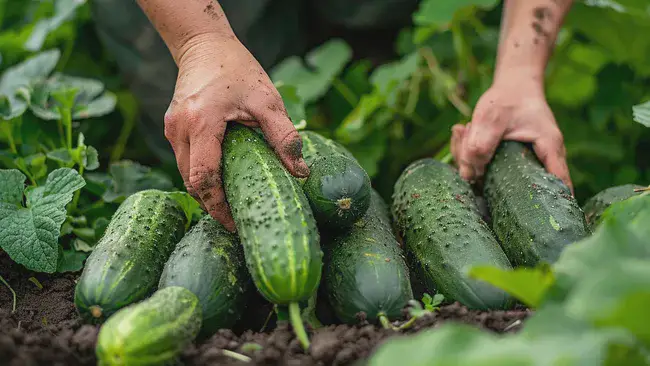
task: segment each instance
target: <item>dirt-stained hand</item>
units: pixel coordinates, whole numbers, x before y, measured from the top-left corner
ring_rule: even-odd
[[[484,175],[486,166],[491,160],[501,140],[511,140],[532,143],[535,153],[548,171],[562,180],[573,191],[572,184],[566,160],[566,152],[562,135],[551,110],[545,98],[541,83],[527,83],[514,76],[497,81],[480,98],[474,111],[471,122],[466,125],[455,125],[452,130],[451,150],[462,177],[471,182],[479,179]]]
[[[180,172],[189,193],[199,201],[207,212],[231,231],[236,230],[223,190],[221,173],[222,143],[228,121],[235,121],[251,127],[260,127],[270,145],[274,149],[289,172],[296,177],[308,177],[309,170],[301,155],[302,141],[287,114],[282,99],[262,67],[236,37],[229,35],[207,35],[193,41],[180,56],[178,61],[179,71],[173,99],[165,115],[165,135],[172,145]]]

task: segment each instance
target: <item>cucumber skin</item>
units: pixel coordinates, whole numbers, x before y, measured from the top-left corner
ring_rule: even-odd
[[[367,174],[356,161],[341,154],[323,155],[314,160],[310,166],[310,175],[304,183],[303,189],[307,197],[318,224],[335,231],[342,231],[346,230],[362,217],[366,212],[370,204],[370,196],[371,186],[370,179]],[[338,203],[340,199],[350,199],[350,206],[346,209],[341,209]]]
[[[426,157],[411,163],[399,177],[394,189],[392,210],[396,225],[403,238],[408,259],[427,291],[437,291],[443,294],[447,300],[458,301],[469,308],[480,309],[508,308],[511,304],[511,299],[506,293],[484,282],[468,278],[465,273],[473,265],[490,265],[507,270],[512,268],[511,264],[488,226],[481,217],[471,187],[448,165]]]
[[[337,317],[345,323],[353,324],[358,321],[356,314],[364,311],[368,320],[376,322],[380,314],[385,314],[388,319],[393,320],[401,316],[401,311],[413,297],[409,273],[400,245],[397,241],[392,230],[388,208],[383,200],[376,191],[372,190],[370,207],[362,219],[355,223],[349,232],[333,237],[326,245],[325,283],[329,301]]]
[[[75,289],[75,305],[80,315],[91,323],[101,322],[121,308],[132,303],[142,300],[155,291],[166,261],[184,234],[187,218],[181,206],[164,192],[157,190],[144,190],[129,196],[118,208],[111,220],[104,234],[88,258]],[[91,313],[90,306],[98,306],[101,310],[101,317],[95,318]]]
[[[320,281],[321,275],[323,253],[320,247],[320,237],[313,214],[303,190],[297,181],[286,169],[261,136],[249,128],[238,124],[228,126],[224,139],[223,148],[223,174],[225,191],[244,251],[247,267],[259,292],[270,302],[281,305],[307,300],[316,291]]]
[[[197,223],[181,240],[165,265],[159,284],[159,289],[172,286],[181,286],[193,292],[198,298],[202,308],[203,319],[200,338],[210,337],[222,328],[230,328],[241,318],[248,301],[249,290],[252,286],[249,273],[246,268],[242,247],[236,235],[229,232],[218,222],[208,215],[204,215]]]
[[[324,156],[328,156],[336,154],[341,154],[356,161],[356,159],[352,153],[341,144],[331,139],[327,138],[316,132],[312,131],[304,131],[298,131],[303,141],[302,152],[303,158],[308,166],[312,164],[317,159]]]
[[[613,204],[641,194],[641,192],[634,192],[634,190],[644,188],[644,186],[633,184],[626,184],[607,188],[598,193],[586,201],[583,207],[583,211],[590,230],[594,231],[600,223],[601,217],[606,210]]]
[[[97,340],[96,353],[100,366],[135,365],[140,366],[170,364],[175,361],[188,344],[195,339],[201,326],[202,318],[201,308],[198,298],[190,291],[182,287],[174,286],[158,290],[149,298],[121,309],[108,319],[100,329]]]
[[[566,246],[587,236],[589,232],[583,212],[568,188],[561,180],[546,171],[533,152],[522,143],[504,140],[498,148],[492,161],[488,166],[485,178],[484,194],[491,212],[493,229],[506,253],[513,265],[531,267],[542,261],[553,264]]]

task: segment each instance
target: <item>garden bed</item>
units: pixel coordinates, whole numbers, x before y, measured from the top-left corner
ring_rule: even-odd
[[[284,324],[270,324],[271,330],[261,333],[239,329],[221,331],[210,339],[190,345],[182,355],[182,363],[188,365],[272,365],[336,365],[351,364],[355,361],[366,357],[387,338],[417,332],[450,321],[462,322],[497,332],[513,332],[519,329],[521,323],[531,312],[524,310],[483,312],[471,311],[456,303],[442,307],[437,313],[418,320],[411,329],[400,333],[363,323],[356,326],[328,325],[311,333],[312,347],[308,355],[303,352],[290,329]],[[98,326],[84,324],[76,313],[73,301],[75,280],[79,274],[66,274],[48,275],[29,272],[12,263],[4,253],[0,253],[0,273],[15,290],[17,297],[16,311],[12,314],[12,295],[6,287],[0,287],[0,360],[8,361],[8,365],[96,365],[94,349]],[[250,356],[253,360],[247,363],[239,362],[222,354],[223,349],[231,350]],[[256,322],[264,318],[259,316],[270,311],[268,305],[260,301],[260,306],[255,306],[253,317],[246,320]],[[258,350],[252,350],[251,343],[259,345]],[[37,281],[29,280],[33,276]]]

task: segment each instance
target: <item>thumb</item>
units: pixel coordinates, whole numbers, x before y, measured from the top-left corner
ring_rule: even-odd
[[[275,151],[288,171],[294,176],[300,178],[306,178],[309,174],[309,169],[302,156],[302,139],[289,118],[283,105],[279,104],[272,105],[264,111],[255,116],[260,123],[260,127],[270,145]]]
[[[556,176],[565,183],[570,190],[572,194],[574,194],[574,190],[566,160],[566,154],[562,137],[558,138],[548,138],[540,139],[534,142],[533,145],[534,150],[537,156],[543,164],[548,172]]]
[[[503,131],[500,124],[496,122],[488,122],[480,121],[474,121],[469,125],[469,129],[465,132],[465,136],[460,153],[461,159],[461,163],[472,168],[476,175],[475,179],[484,175],[486,165],[490,162],[503,135]]]

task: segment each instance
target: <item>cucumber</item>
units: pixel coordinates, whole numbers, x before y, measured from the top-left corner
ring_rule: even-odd
[[[179,286],[171,286],[157,291],[149,298],[121,309],[108,319],[100,329],[97,340],[96,353],[99,366],[136,365],[142,366],[171,364],[176,361],[185,347],[195,339],[201,327],[202,315],[199,300],[191,291]]]
[[[165,264],[176,244],[184,236],[187,219],[182,207],[165,192],[157,190],[146,190],[135,193],[123,201],[113,216],[104,234],[88,258],[75,289],[75,305],[80,315],[88,321],[94,323],[102,322],[117,310],[132,303],[142,300],[154,292]]]
[[[376,191],[372,190],[370,207],[362,219],[355,223],[350,232],[333,237],[326,245],[325,285],[330,304],[338,318],[345,323],[352,324],[358,321],[357,313],[364,312],[369,321],[376,321],[383,317],[386,320],[393,320],[401,316],[401,311],[413,297],[408,270],[400,245],[397,241],[392,230],[388,208],[383,200]]]
[[[589,233],[583,212],[567,186],[558,178],[546,171],[531,149],[522,143],[504,140],[499,147],[487,170],[484,188],[484,195],[488,202],[492,218],[492,226],[503,248],[513,265],[530,267],[535,266],[540,262],[554,263],[566,246],[583,238]]]
[[[510,304],[510,299],[506,293],[482,281],[470,279],[466,273],[472,266],[489,265],[507,270],[512,268],[505,254],[488,226],[482,218],[478,208],[471,188],[451,166],[430,158],[426,158],[411,163],[399,177],[394,189],[392,210],[397,227],[403,238],[408,260],[416,271],[421,282],[430,293],[436,290],[444,295],[447,300],[458,301],[470,308],[479,309],[507,308]]]
[[[245,266],[243,251],[236,235],[230,233],[218,222],[209,215],[205,215],[181,240],[167,262],[162,273],[159,284],[159,289],[172,286],[180,286],[190,290],[198,297],[202,308],[203,319],[200,337],[204,338],[215,334],[219,329],[232,327],[240,318],[247,304],[249,289],[251,285],[250,276]]]
[[[331,139],[325,137],[314,131],[306,131],[304,130],[299,132],[303,142],[302,153],[304,159],[307,165],[311,165],[315,159],[325,156],[329,156],[337,154],[341,154],[356,160],[353,154],[341,144]]]
[[[297,181],[286,169],[279,159],[261,136],[249,128],[238,124],[232,124],[227,128],[223,146],[223,174],[224,188],[244,251],[247,267],[258,290],[268,301],[280,305],[288,305],[290,311],[299,322],[300,313],[299,302],[307,300],[316,292],[321,278],[322,261],[323,253],[320,247],[320,238],[315,219],[304,192]],[[298,334],[302,344],[306,346],[304,334]],[[303,325],[294,323],[294,327]]]
[[[598,193],[586,201],[583,207],[583,211],[590,230],[594,231],[599,224],[601,217],[605,210],[615,203],[620,202],[637,195],[641,195],[641,191],[634,191],[645,188],[644,186],[632,184],[627,184],[608,188]]]
[[[366,212],[370,204],[370,192],[371,188],[370,179],[367,174],[356,161],[341,154],[334,154],[319,157],[313,161],[310,167],[310,174],[304,183],[303,189],[308,199],[318,224],[335,231],[346,230],[362,217]]]

